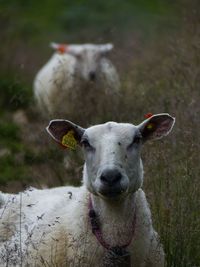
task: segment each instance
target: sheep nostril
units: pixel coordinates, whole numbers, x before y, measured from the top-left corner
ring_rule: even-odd
[[[109,182],[106,176],[102,175],[101,176],[100,178],[103,183],[108,184]]]

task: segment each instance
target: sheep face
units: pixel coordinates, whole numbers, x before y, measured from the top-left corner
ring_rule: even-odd
[[[101,69],[101,59],[114,47],[110,44],[100,45],[84,44],[86,45],[69,45],[68,48],[67,53],[72,55],[76,57],[77,62],[76,66],[76,70],[79,75],[80,78],[87,82],[96,82],[98,81],[99,73]]]
[[[95,82],[98,76],[98,70],[100,66],[101,52],[100,54],[98,50],[90,50],[84,49],[80,54],[76,56],[77,60],[77,69],[81,76],[81,78],[89,82]]]
[[[85,158],[84,175],[84,183],[90,192],[104,198],[117,198],[125,196],[131,192],[134,192],[141,187],[143,180],[143,168],[140,156],[142,145],[149,139],[158,139],[166,135],[171,131],[175,119],[167,114],[157,114],[146,120],[137,126],[131,124],[110,122],[104,124],[93,126],[87,129],[84,129],[68,121],[60,120],[51,121],[47,129],[51,136],[58,142],[69,147],[70,142],[65,138],[70,131],[70,138],[82,147]]]
[[[111,122],[108,123],[91,127],[85,131],[81,142],[83,149],[86,163],[85,166],[85,174],[84,181],[90,191],[98,195],[105,197],[114,197],[126,195],[129,191],[134,191],[140,187],[142,183],[142,164],[140,158],[140,154],[142,143],[142,137],[137,127],[130,124],[126,124]]]

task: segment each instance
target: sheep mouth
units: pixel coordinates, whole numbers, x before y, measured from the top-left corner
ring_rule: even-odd
[[[123,194],[125,190],[124,190],[121,188],[114,188],[116,189],[107,187],[102,187],[98,192],[100,196],[107,198],[117,198]]]

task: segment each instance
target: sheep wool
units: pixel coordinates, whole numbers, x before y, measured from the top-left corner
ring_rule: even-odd
[[[143,167],[140,153],[143,145],[150,139],[155,140],[167,135],[173,127],[175,120],[171,115],[163,113],[151,116],[137,126],[127,123],[108,122],[104,124],[96,125],[85,129],[67,120],[51,120],[46,130],[56,142],[62,144],[63,137],[69,133],[82,148],[85,160],[83,175],[83,185],[79,187],[66,186],[57,188],[40,190],[32,188],[18,194],[5,194],[0,192],[0,266],[31,266],[88,267],[92,266],[99,267],[115,266],[120,267],[129,266],[146,267],[164,267],[164,252],[157,233],[153,228],[150,209],[144,192],[141,188],[143,181]],[[148,128],[152,123],[154,128]]]

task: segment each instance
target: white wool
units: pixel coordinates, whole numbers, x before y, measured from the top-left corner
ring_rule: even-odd
[[[53,114],[59,107],[61,108],[67,104],[62,102],[70,90],[73,90],[74,82],[74,76],[76,60],[72,55],[66,54],[62,55],[62,54],[55,53],[42,69],[38,73],[35,79],[34,84],[34,91],[35,97],[39,106],[43,113],[48,112],[46,113]]]
[[[84,186],[78,188],[68,187],[40,190],[35,189],[29,192],[28,190],[20,194],[22,199],[22,206],[20,209],[20,195],[12,196],[13,200],[8,204],[0,221],[0,266],[8,262],[10,266],[15,266],[14,262],[18,262],[16,266],[20,266],[20,251],[22,251],[22,263],[31,265],[44,266],[42,262],[47,262],[51,267],[53,263],[57,266],[97,266],[101,261],[104,250],[91,232],[91,228],[88,222],[88,192]],[[154,263],[154,267],[163,266],[164,254],[157,235],[152,226],[151,216],[144,192],[140,189],[135,193],[136,200],[137,220],[135,232],[132,243],[129,247],[134,264],[138,267],[143,266],[146,260],[147,262],[154,253],[153,260],[158,259],[158,263]],[[109,223],[103,231],[108,240],[112,239],[113,229],[109,224],[115,222]],[[78,264],[84,257],[84,262],[80,265]],[[21,220],[21,238],[20,235],[20,218]],[[0,215],[4,211],[1,208]],[[20,237],[22,245],[20,249]],[[71,198],[69,192],[73,193]]]

